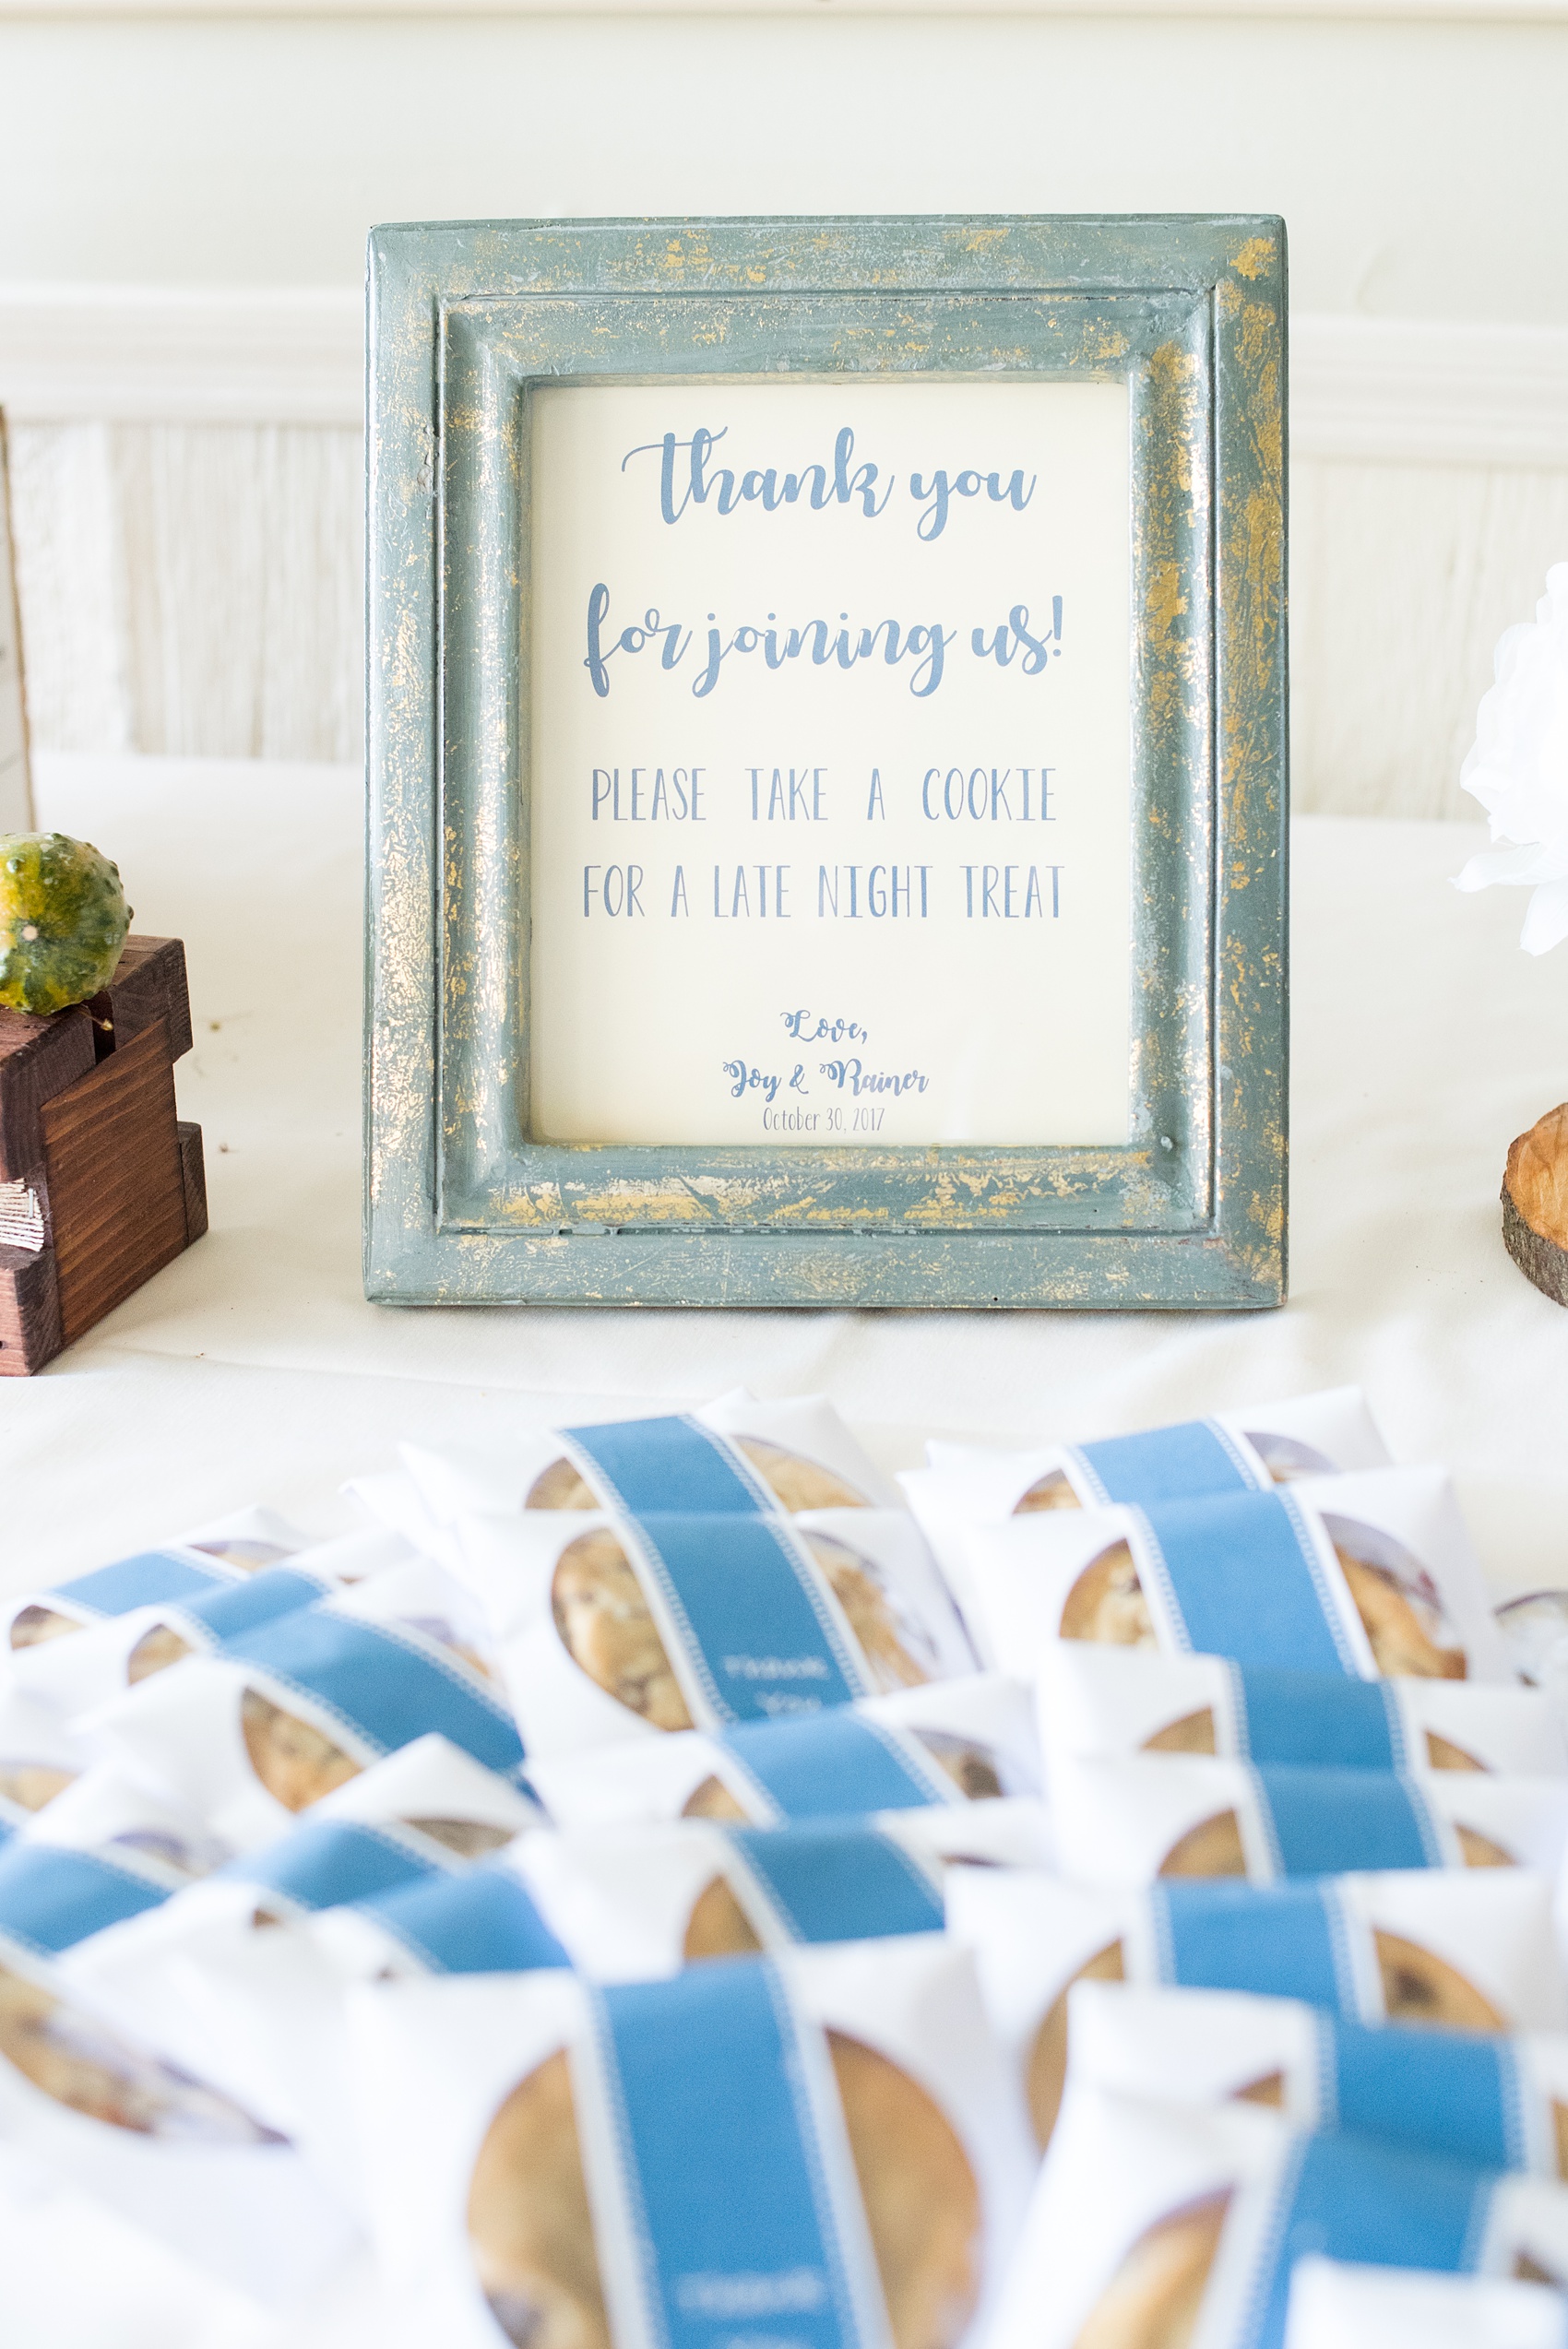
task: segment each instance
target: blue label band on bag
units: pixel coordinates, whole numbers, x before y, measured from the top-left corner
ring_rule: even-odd
[[[1329,1584],[1299,1507],[1289,1494],[1272,1491],[1225,1494],[1206,1499],[1146,1504],[1137,1513],[1147,1560],[1178,1638],[1187,1651],[1229,1656],[1241,1664],[1360,1675],[1357,1656],[1336,1615]]]
[[[228,1585],[184,1603],[179,1610],[220,1643],[330,1595],[335,1586],[322,1579],[291,1568],[273,1568],[259,1572],[240,1584]]]
[[[53,1845],[12,1844],[0,1857],[0,1932],[41,1955],[55,1955],[93,1935],[161,1904],[170,1897],[170,1891],[94,1855]]]
[[[1173,1985],[1242,1991],[1293,1999],[1353,2018],[1360,2010],[1345,1919],[1333,1887],[1319,1882],[1260,1887],[1221,1880],[1158,1882],[1148,1893],[1161,1980]]]
[[[1313,1673],[1230,1663],[1236,1722],[1243,1753],[1255,1763],[1347,1768],[1388,1772],[1405,1768],[1407,1759],[1402,1723],[1394,1685],[1386,1681],[1365,1681],[1336,1673]]]
[[[1229,1432],[1216,1422],[1206,1419],[1064,1448],[1096,1503],[1134,1505],[1266,1489],[1272,1480],[1248,1459]]]
[[[928,1765],[908,1739],[842,1707],[802,1717],[744,1723],[718,1731],[716,1738],[761,1797],[761,1804],[785,1821],[931,1806],[962,1799],[956,1785],[933,1763]]]
[[[945,1921],[942,1893],[916,1859],[891,1837],[861,1825],[826,1823],[769,1829],[725,1826],[721,1831],[756,1878],[790,1938],[804,1942],[851,1940],[942,1930]]]
[[[42,1596],[38,1603],[47,1605],[51,1598],[64,1600],[102,1617],[113,1617],[164,1601],[185,1600],[232,1584],[233,1575],[203,1568],[180,1556],[161,1551],[138,1554],[62,1584]]]
[[[515,1726],[501,1703],[471,1687],[460,1665],[438,1660],[387,1630],[315,1606],[294,1610],[228,1643],[225,1655],[255,1664],[279,1684],[326,1711],[333,1719],[381,1754],[394,1751],[430,1731],[439,1732],[488,1767],[504,1774],[517,1770],[524,1754]]]
[[[779,1504],[770,1490],[722,1437],[683,1415],[563,1430],[562,1438],[590,1469],[590,1479],[606,1492],[614,1507],[634,1518],[649,1513],[707,1514],[778,1513]]]
[[[404,1884],[447,1873],[443,1866],[414,1852],[396,1837],[370,1824],[343,1821],[308,1820],[262,1850],[224,1864],[213,1880],[235,1880],[280,1893],[300,1908],[313,1912],[359,1901]]]
[[[845,2242],[827,2184],[823,2147],[807,2082],[824,2055],[807,2048],[779,1978],[766,1960],[695,1967],[671,1980],[608,1987],[589,1993],[634,2226],[634,2246],[652,2338],[672,2349],[727,2349],[739,2339],[790,2343],[790,2349],[856,2349],[863,2337]]]
[[[1311,2252],[1351,2263],[1451,2273],[1473,2271],[1479,2254],[1497,2177],[1493,2172],[1442,2156],[1397,2150],[1348,2135],[1314,2135],[1292,2148],[1250,2308],[1238,2331],[1237,2349],[1282,2349],[1291,2271],[1296,2260]]]
[[[1368,1871],[1432,1868],[1443,1865],[1443,1847],[1424,1797],[1412,1780],[1386,1773],[1360,1770],[1299,1769],[1281,1765],[1253,1765],[1250,1772],[1278,1875],[1306,1877]]]
[[[1521,2086],[1515,2050],[1507,2038],[1432,2028],[1366,2027],[1319,2017],[1320,2127],[1383,2140],[1411,2149],[1437,2152],[1491,2170],[1525,2168],[1526,2149]]]
[[[435,1877],[363,1899],[354,1904],[377,1922],[432,1973],[505,1973],[570,1967],[569,1954],[552,1934],[526,1889],[508,1871],[485,1865],[455,1876]]]
[[[633,1521],[642,1560],[667,1613],[702,1705],[714,1724],[769,1718],[845,1704],[869,1692],[861,1665],[818,1575],[784,1521],[763,1515],[728,1517],[646,1513]]]

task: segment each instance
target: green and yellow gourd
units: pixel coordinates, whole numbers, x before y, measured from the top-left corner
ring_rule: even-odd
[[[56,832],[0,834],[0,1006],[35,1014],[55,1013],[88,1000],[109,983],[119,962],[131,919],[117,868],[90,845]]]

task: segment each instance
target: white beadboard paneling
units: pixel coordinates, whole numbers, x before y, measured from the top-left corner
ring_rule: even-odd
[[[362,445],[358,432],[283,426],[159,425],[114,427],[113,445],[123,537],[129,688],[135,740],[176,754],[340,761],[358,757],[362,730]]]
[[[17,564],[31,731],[35,750],[119,752],[142,747],[133,730],[126,669],[126,603],[122,533],[110,451],[112,426],[101,423],[65,427],[12,426],[10,433]]]
[[[362,442],[358,431],[294,426],[73,424],[13,428],[18,564],[34,738],[41,749],[131,749],[218,757],[353,760],[361,754],[362,688]]]
[[[362,668],[361,297],[349,290],[320,295],[26,295],[0,291],[0,384],[24,419],[14,426],[18,555],[36,741],[43,748],[349,761],[360,755]],[[1307,317],[1293,322],[1292,628],[1294,777],[1298,806],[1313,810],[1441,816],[1472,813],[1455,781],[1501,629],[1533,611],[1549,564],[1568,555],[1568,331]]]
[[[0,409],[0,832],[30,829],[32,815],[27,711],[13,553],[7,436],[4,411]]]
[[[1492,649],[1505,626],[1533,617],[1550,564],[1568,557],[1568,470],[1306,461],[1293,467],[1291,515],[1292,762],[1296,806],[1304,811],[1475,820],[1477,806],[1458,790],[1458,766],[1474,736],[1477,704],[1492,679]]]
[[[361,735],[361,442],[354,432],[298,427],[18,426],[14,435],[21,581],[36,740],[43,749],[123,748],[232,757],[358,758]],[[1301,458],[1292,469],[1293,767],[1297,805],[1310,811],[1440,816],[1474,814],[1457,790],[1457,772],[1502,628],[1532,613],[1550,562],[1568,556],[1568,471]]]

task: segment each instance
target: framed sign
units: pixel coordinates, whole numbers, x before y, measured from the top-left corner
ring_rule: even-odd
[[[522,222],[385,228],[372,238],[366,1293],[387,1301],[978,1307],[1266,1308],[1284,1298],[1287,1069],[1283,228],[1271,219]]]

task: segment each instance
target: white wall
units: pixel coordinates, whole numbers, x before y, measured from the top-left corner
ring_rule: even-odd
[[[1290,228],[1294,305],[1339,352],[1360,350],[1335,322],[1384,321],[1374,431],[1324,427],[1321,384],[1298,419],[1294,564],[1297,774],[1301,803],[1457,813],[1453,776],[1500,627],[1530,610],[1548,564],[1568,552],[1568,266],[1562,236],[1568,22],[840,15],[81,20],[0,16],[0,286],[52,292],[94,287],[350,288],[374,219],[541,213],[1256,209],[1284,212]],[[178,749],[350,756],[356,741],[356,446],[344,425],[304,426],[286,398],[224,427],[182,400],[178,359],[165,354],[168,406],[118,407],[89,336],[56,414],[34,385],[16,435],[24,604],[41,738]],[[1520,343],[1493,348],[1493,324],[1537,327],[1545,425],[1519,438]],[[1422,434],[1455,376],[1454,351],[1468,354],[1462,430]],[[25,373],[0,297],[0,397]],[[98,349],[139,329],[109,303]],[[1455,330],[1422,342],[1415,321]]]
[[[1284,212],[1291,225],[1295,300],[1306,311],[1568,323],[1562,225],[1568,24],[1014,18],[592,18],[0,22],[0,279],[307,284],[358,281],[366,226],[378,219],[566,213],[1252,209]]]

